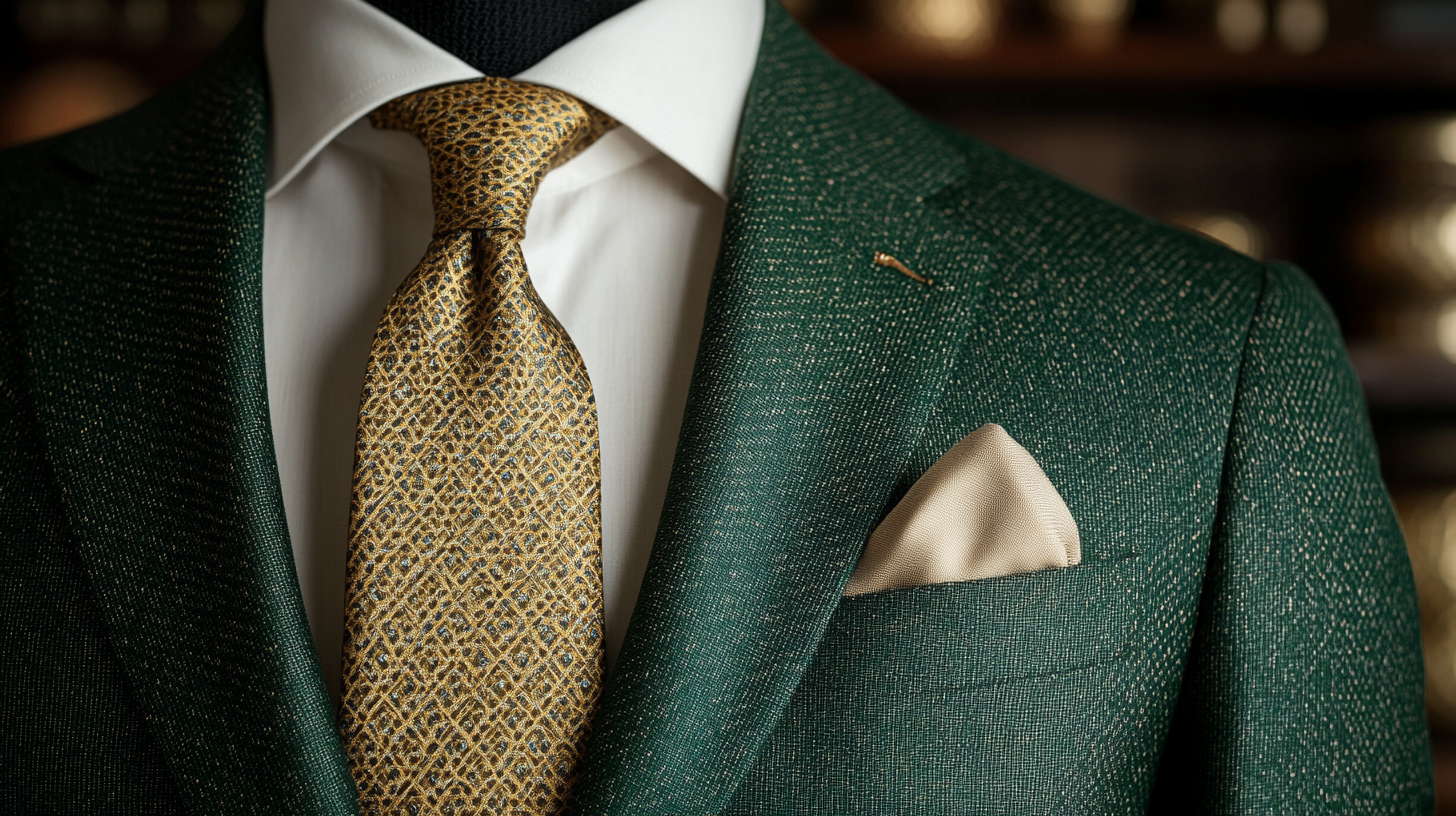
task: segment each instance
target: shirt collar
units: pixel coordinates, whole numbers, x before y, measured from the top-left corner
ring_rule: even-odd
[[[725,199],[739,124],[760,41],[764,15],[762,0],[644,0],[579,36],[515,78],[564,90],[614,117]],[[390,99],[427,87],[477,78],[481,73],[363,0],[273,0],[266,7],[264,40],[271,90],[272,116],[269,144],[268,197],[282,189],[345,128]]]

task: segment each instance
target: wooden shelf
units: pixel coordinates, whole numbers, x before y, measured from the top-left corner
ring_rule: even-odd
[[[1005,41],[982,53],[958,57],[847,27],[816,30],[814,35],[837,57],[873,78],[893,80],[1099,84],[1118,83],[1152,86],[1191,86],[1378,87],[1418,87],[1456,91],[1456,53],[1448,49],[1396,49],[1354,45],[1333,46],[1309,56],[1298,56],[1267,48],[1248,54],[1233,54],[1206,40],[1150,35],[1129,36],[1105,52],[1080,52],[1052,38],[1022,38]]]
[[[1137,97],[1136,101],[1188,98],[1196,104],[1207,104],[1211,95],[1282,101],[1314,95],[1322,107],[1345,106],[1408,109],[1456,108],[1456,50],[1382,47],[1354,44],[1334,44],[1311,56],[1298,56],[1267,48],[1248,54],[1234,54],[1207,40],[1133,32],[1106,52],[1081,52],[1052,37],[1006,39],[985,52],[959,57],[855,28],[843,26],[816,28],[813,33],[827,49],[856,70],[902,94],[922,96],[967,91],[1005,91],[1036,96],[1085,97],[1088,93]]]

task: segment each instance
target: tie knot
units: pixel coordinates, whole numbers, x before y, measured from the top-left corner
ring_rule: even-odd
[[[436,234],[466,230],[508,230],[523,236],[526,216],[542,176],[553,167],[571,158],[617,124],[614,120],[562,91],[498,78],[485,78],[475,81],[434,88],[396,98],[373,112],[370,118],[375,127],[401,130],[417,136],[427,148],[431,167]]]

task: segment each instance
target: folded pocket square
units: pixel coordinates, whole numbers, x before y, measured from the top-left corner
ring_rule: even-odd
[[[844,594],[855,595],[890,589],[1004,576],[1081,563],[1078,527],[1061,497],[1031,455],[996,424],[986,424],[966,436],[929,469],[872,533]]]

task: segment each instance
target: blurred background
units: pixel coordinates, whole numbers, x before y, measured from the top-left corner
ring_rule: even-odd
[[[1429,713],[1435,738],[1442,814],[1456,814],[1456,0],[786,0],[786,4],[836,56],[899,95],[911,106],[1044,167],[1111,200],[1214,238],[1254,257],[1292,259],[1313,275],[1340,316],[1382,448],[1385,476],[1397,499],[1416,571],[1426,643]],[[32,140],[121,112],[192,69],[238,20],[243,0],[0,0],[0,146]]]

